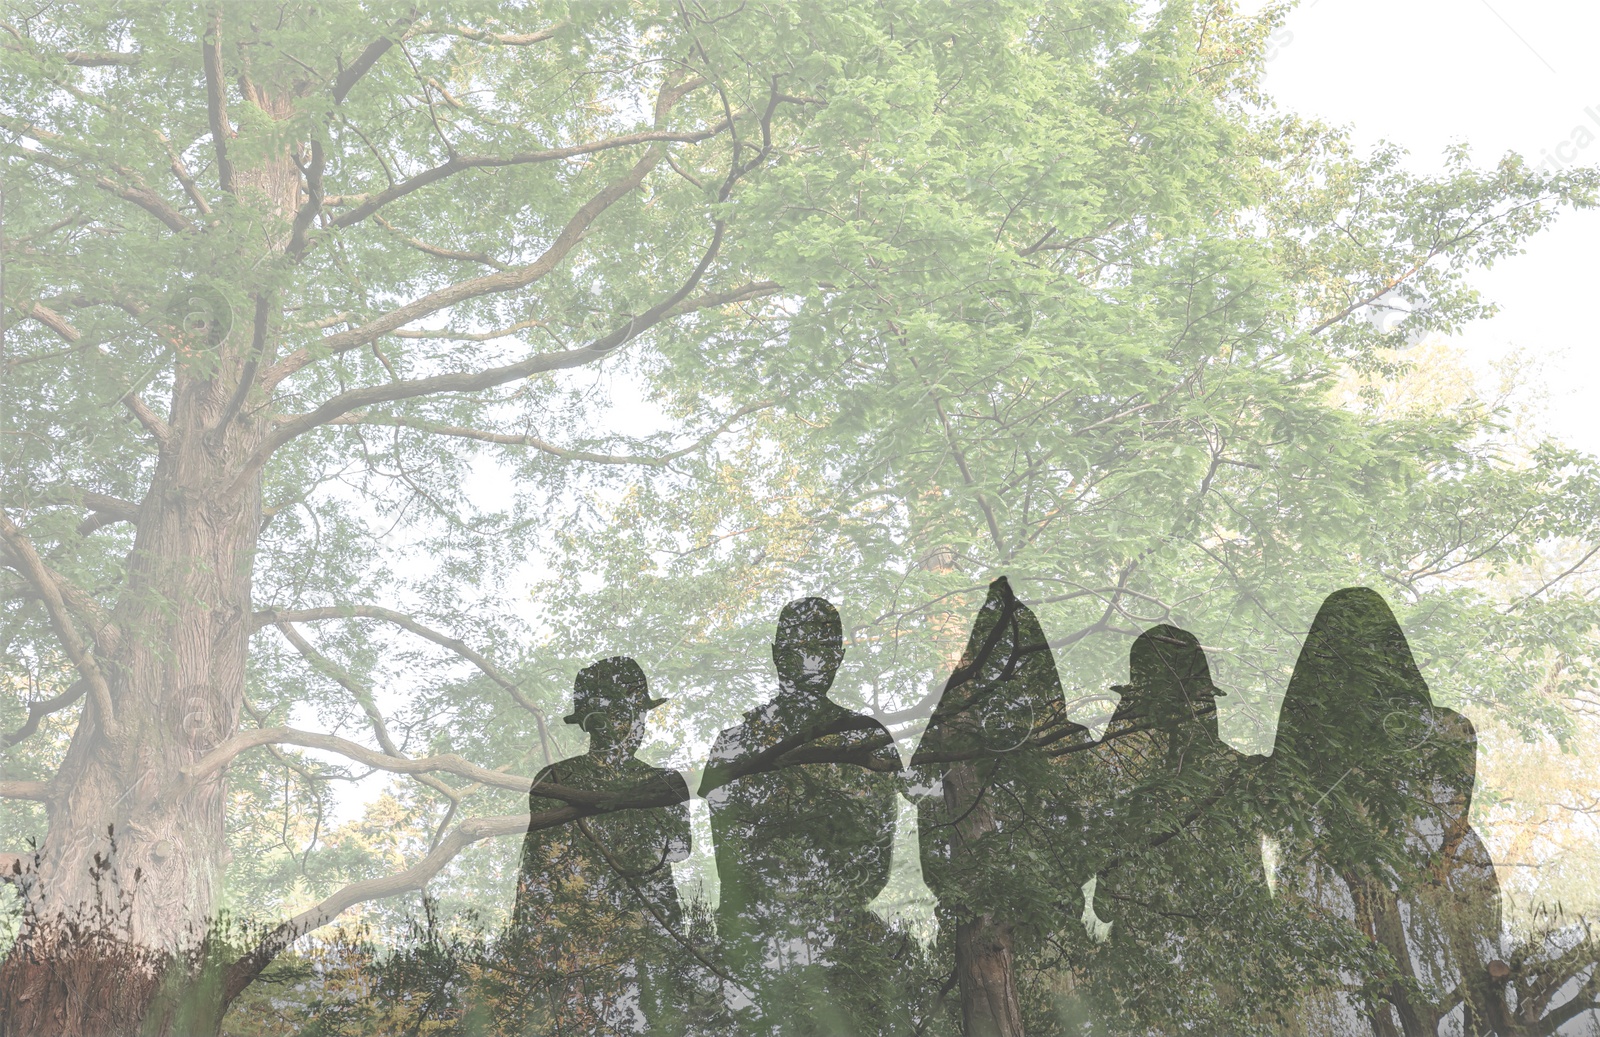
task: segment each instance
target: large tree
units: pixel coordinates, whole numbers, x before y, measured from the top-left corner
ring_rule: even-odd
[[[273,922],[221,971],[220,1010],[290,943],[360,905],[418,890],[446,872],[463,898],[507,882],[508,851],[459,855],[468,845],[525,831],[527,776],[573,747],[547,726],[580,662],[627,649],[680,704],[665,714],[685,768],[766,677],[757,643],[788,594],[822,589],[840,601],[855,650],[842,689],[913,737],[994,573],[1010,573],[1051,637],[1069,699],[1103,692],[1143,626],[1176,621],[1227,650],[1234,739],[1270,743],[1274,699],[1318,598],[1339,585],[1381,584],[1410,626],[1438,694],[1501,708],[1527,730],[1559,730],[1553,658],[1568,682],[1585,674],[1593,607],[1555,579],[1506,605],[1442,582],[1461,566],[1516,564],[1555,538],[1588,546],[1598,533],[1592,463],[1554,447],[1508,460],[1491,408],[1393,414],[1377,404],[1400,346],[1483,314],[1467,275],[1515,250],[1562,208],[1595,200],[1590,173],[1536,173],[1512,155],[1486,171],[1457,151],[1436,175],[1415,176],[1392,149],[1358,157],[1328,128],[1274,112],[1255,86],[1268,17],[1239,18],[1227,3],[1036,2],[972,4],[95,5],[10,10],[0,33],[5,173],[1,562],[8,682],[4,833],[24,931],[0,970],[0,1013],[14,1032],[116,1031],[149,1014],[163,980],[113,978],[106,954],[190,959],[225,907]],[[323,802],[338,760],[410,778],[361,839],[322,839]],[[537,823],[563,824],[587,808],[576,799]]]

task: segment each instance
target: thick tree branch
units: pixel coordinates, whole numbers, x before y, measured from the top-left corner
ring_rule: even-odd
[[[378,606],[353,604],[328,607],[291,610],[261,610],[254,615],[256,629],[275,624],[358,618],[376,619],[396,625],[455,653],[470,662],[489,678],[508,692],[521,706],[542,717],[542,711],[524,696],[519,686],[480,653],[472,649],[460,640],[433,629],[402,613]]]
[[[174,231],[186,231],[193,228],[192,221],[169,204],[148,186],[141,184],[128,186],[103,175],[90,172],[47,152],[17,144],[9,144],[9,148],[28,160],[74,177],[91,180],[97,187],[144,209]]]
[[[405,758],[393,739],[370,691],[304,639],[290,623],[280,621],[274,625],[306,660],[316,669],[333,679],[351,693],[368,717],[374,733],[388,758],[399,759]],[[418,781],[439,792],[453,802],[458,802],[461,792],[433,776],[428,771],[444,768],[422,768],[398,772],[416,775]],[[355,742],[348,745],[360,748]]]
[[[350,91],[395,44],[393,39],[386,35],[370,42],[351,65],[343,67],[337,76],[332,87],[332,93],[336,104],[341,104]],[[417,16],[413,13],[398,19],[397,28],[403,29]]]
[[[403,416],[385,415],[349,415],[328,423],[332,425],[347,425],[407,428],[427,433],[500,445],[528,447],[561,459],[604,464],[661,467],[701,449],[724,433],[738,419],[751,413],[771,407],[771,402],[742,407],[710,432],[685,447],[661,455],[616,455],[564,448],[530,435],[504,434],[457,426],[443,425]]]
[[[468,845],[489,838],[560,826],[599,813],[670,806],[683,802],[680,792],[596,793],[543,782],[537,786],[537,796],[567,805],[537,813],[474,819],[462,822],[419,863],[399,874],[353,883],[278,926],[248,954],[228,967],[224,998],[236,997],[272,959],[296,939],[333,920],[338,914],[357,903],[394,896],[420,887]],[[885,734],[881,745],[865,744],[848,750],[812,748],[794,740],[745,760],[724,772],[728,779],[766,770],[824,762],[849,762],[882,770],[884,765],[870,758],[874,750],[891,744]],[[351,742],[332,750],[386,769],[427,764],[454,772],[503,787],[507,775],[474,767],[453,754],[403,763]],[[243,738],[282,739],[283,728],[269,731],[243,733],[184,772],[194,778],[227,763],[220,757]],[[809,733],[814,737],[839,730],[856,720],[848,718]],[[320,741],[332,737],[296,732],[297,736]]]
[[[121,399],[161,447],[165,448],[171,441],[171,432],[166,423],[149,408],[134,390],[130,389]],[[36,302],[24,313],[47,327],[69,344],[78,345],[82,340],[82,332],[59,314],[40,303]]]
[[[379,751],[338,736],[283,727],[251,729],[237,734],[182,771],[186,778],[197,781],[218,773],[240,754],[253,748],[270,745],[289,745],[332,752],[367,766],[392,773],[419,776],[441,773],[456,775],[489,787],[527,792],[533,784],[532,779],[478,766],[453,753],[416,758]],[[587,803],[599,803],[600,799],[573,792]]]
[[[217,436],[221,436],[239,412],[248,397],[256,379],[260,359],[265,349],[272,308],[272,296],[270,292],[264,291],[256,294],[252,327],[252,340],[247,360],[242,366],[238,384],[218,420],[216,426]]]
[[[138,52],[86,51],[67,51],[60,56],[66,63],[79,67],[99,67],[116,66],[135,67],[141,63],[141,56]]]
[[[311,412],[282,419],[276,431],[269,435],[242,467],[231,489],[237,490],[265,464],[277,449],[308,431],[328,423],[352,411],[389,402],[440,393],[479,391],[536,374],[582,366],[596,361],[668,317],[685,311],[684,301],[700,281],[720,247],[725,224],[716,222],[713,238],[693,272],[678,290],[642,315],[631,318],[611,332],[582,347],[565,351],[537,354],[517,363],[480,371],[453,373],[356,389],[335,396]],[[698,297],[697,302],[702,306],[723,305],[729,293],[716,293]],[[750,297],[742,288],[740,297]]]
[[[556,267],[581,240],[594,220],[612,204],[638,187],[659,161],[664,151],[653,144],[625,176],[609,185],[581,206],[542,255],[529,265],[465,280],[431,293],[389,312],[363,326],[323,338],[317,345],[317,354],[334,355],[364,346],[381,336],[417,319],[477,297],[520,289],[537,281]],[[263,387],[268,391],[313,360],[313,351],[303,348],[291,353],[262,376]]]
[[[64,581],[47,567],[35,550],[31,542],[4,511],[0,509],[0,538],[16,561],[20,570],[38,592],[64,651],[87,683],[99,715],[99,722],[108,735],[115,737],[119,730],[114,711],[109,687],[91,651],[82,638],[67,611],[62,592]]]
[[[134,66],[140,64],[141,56],[138,52],[92,51],[73,50],[56,53],[31,50],[25,45],[31,41],[10,23],[0,22],[0,27],[17,40],[17,44],[0,44],[0,48],[46,60],[53,59],[69,65],[81,67]]]
[[[478,42],[509,46],[527,46],[548,40],[555,36],[567,23],[563,21],[539,31],[521,34],[505,33],[496,33],[463,26],[435,26],[425,23],[416,27],[413,31],[413,35],[447,35],[460,37]]]
[[[384,206],[415,191],[465,170],[543,163],[643,144],[680,143],[697,143],[713,137],[727,128],[728,123],[724,120],[709,127],[694,131],[649,130],[569,147],[500,155],[458,156],[375,194],[340,198],[342,203],[356,206],[333,220],[334,226],[342,228],[361,222]]]
[[[84,536],[104,526],[120,522],[136,523],[138,513],[138,505],[134,502],[106,494],[89,491],[77,491],[78,502],[89,508],[92,514],[79,525],[76,531]]]
[[[306,181],[307,199],[297,212],[292,225],[290,239],[285,250],[290,259],[297,259],[303,255],[309,243],[308,234],[317,215],[321,212],[324,199],[323,175],[326,167],[326,157],[320,141],[313,139],[310,144],[310,162],[301,167]]]
[[[400,873],[350,884],[320,902],[280,924],[259,944],[243,957],[228,966],[223,983],[223,1001],[229,1003],[240,994],[277,955],[302,936],[326,924],[355,904],[394,896],[421,888],[469,845],[492,838],[523,833],[536,823],[563,823],[580,815],[580,811],[567,807],[537,815],[523,814],[469,819],[459,824],[420,862]]]
[[[234,187],[233,167],[228,155],[228,140],[233,136],[226,109],[226,92],[221,50],[221,8],[212,9],[201,42],[209,127],[216,156],[219,185],[226,192],[233,193]]]
[[[96,643],[103,648],[114,642],[121,633],[112,625],[110,616],[101,604],[81,588],[70,582],[45,563],[44,570],[48,577],[57,583],[64,602],[73,611],[91,624],[91,632]],[[0,550],[0,564],[21,573],[23,563],[7,550]],[[43,600],[37,590],[29,590],[25,592],[6,594],[7,598],[34,600]]]
[[[371,42],[362,52],[351,65],[342,69],[335,80],[332,91],[336,103],[341,104],[355,84],[375,65],[378,60],[394,46],[394,41],[385,36]]]
[[[14,731],[0,737],[0,750],[7,749],[32,736],[37,730],[42,718],[66,708],[80,699],[88,688],[87,680],[79,679],[60,694],[49,699],[29,704],[29,715],[23,725]]]
[[[44,325],[69,344],[78,345],[82,338],[81,332],[61,315],[40,303],[35,302],[30,309],[23,311],[26,315]]]
[[[49,783],[44,781],[0,781],[0,798],[36,801],[41,802],[48,800],[50,791]]]
[[[436,258],[480,263],[500,271],[509,270],[509,265],[496,259],[483,252],[468,252],[431,245],[416,238],[404,234],[382,217],[374,215],[374,219],[383,229],[394,235],[397,239],[410,247]]]
[[[170,445],[172,437],[171,429],[164,420],[154,413],[136,392],[130,390],[121,400],[163,450]]]
[[[516,332],[530,328],[545,326],[547,322],[533,319],[528,319],[505,328],[482,332],[457,332],[446,329],[430,330],[412,330],[402,329],[388,333],[395,337],[415,340],[438,339],[442,340],[482,342],[510,336]]]
[[[520,686],[480,653],[472,649],[460,640],[433,629],[402,613],[372,605],[344,605],[332,607],[294,610],[266,610],[255,613],[256,630],[266,625],[339,619],[368,618],[389,622],[451,651],[470,662],[505,691],[516,704],[534,717],[539,736],[545,764],[554,763],[545,712],[524,694]]]

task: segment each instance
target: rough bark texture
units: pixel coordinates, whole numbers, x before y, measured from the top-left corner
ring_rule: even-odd
[[[195,1004],[208,984],[199,982],[226,862],[225,770],[190,781],[181,772],[238,730],[252,617],[252,565],[262,518],[260,475],[238,480],[243,463],[263,440],[269,422],[265,411],[234,405],[234,395],[250,368],[255,313],[235,314],[230,333],[219,343],[176,331],[178,362],[166,433],[148,492],[138,506],[136,540],[121,593],[96,638],[96,654],[111,694],[113,724],[91,698],[87,703],[46,802],[48,829],[38,851],[15,878],[24,899],[24,927],[16,948],[0,966],[0,1037],[216,1032],[223,1004]],[[243,202],[291,216],[300,193],[292,162],[284,156],[238,174],[234,185]],[[251,87],[262,107],[281,119],[291,110]]]
[[[247,646],[251,628],[251,564],[261,519],[259,479],[231,492],[232,473],[261,436],[259,420],[236,421],[219,439],[213,428],[228,398],[213,381],[182,380],[173,412],[172,440],[160,458],[150,491],[140,506],[138,532],[125,592],[112,615],[112,647],[104,653],[116,722],[111,734],[93,701],[87,704],[47,803],[48,835],[19,883],[25,895],[27,925],[20,948],[0,969],[0,1000],[7,1035],[126,1033],[143,1018],[170,955],[185,960],[207,935],[225,862],[225,773],[189,781],[180,772],[236,732],[242,704]]]
[[[963,1032],[968,1037],[1023,1037],[1023,1029],[1015,976],[1015,939],[1012,925],[996,918],[991,912],[967,912],[957,923],[955,945],[957,979],[962,1008]],[[955,825],[955,854],[979,856],[992,850],[983,844],[997,832],[996,819],[985,798],[976,762],[953,763],[943,781],[948,814],[959,819]]]

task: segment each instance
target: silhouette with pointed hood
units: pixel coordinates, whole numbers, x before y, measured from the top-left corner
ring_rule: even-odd
[[[690,842],[687,784],[678,772],[649,765],[635,757],[646,736],[646,714],[665,700],[649,697],[645,673],[630,657],[609,657],[582,670],[575,680],[575,710],[564,719],[589,733],[587,754],[542,768],[530,791],[531,825],[524,842],[520,877],[512,921],[498,948],[499,980],[493,997],[518,1017],[512,1031],[602,1034],[683,1034],[693,998],[682,942],[682,915],[670,864],[687,858]],[[539,827],[540,814],[567,807],[566,801],[540,794],[559,789],[605,795],[597,810],[560,826]],[[651,804],[632,808],[609,806],[610,800]]]
[[[746,713],[741,723],[722,732],[714,746],[699,790],[708,802],[720,888],[717,922],[725,963],[758,998],[743,1022],[746,1029],[796,1033],[869,1032],[856,1010],[840,995],[848,972],[860,970],[858,942],[888,939],[882,926],[866,907],[888,884],[901,761],[888,730],[874,718],[848,710],[826,697],[844,657],[841,620],[832,603],[810,596],[784,606],[771,652],[780,686],[774,699]]]
[[[1504,963],[1499,961],[1501,898],[1492,862],[1469,820],[1477,737],[1469,720],[1454,711],[1435,706],[1398,622],[1382,597],[1368,588],[1348,588],[1328,596],[1309,631],[1282,706],[1274,752],[1263,772],[1266,815],[1284,838],[1288,893],[1347,918],[1395,963],[1391,974],[1371,978],[1365,1011],[1400,1033],[1434,1033],[1448,1006],[1459,997],[1465,1004],[1468,1032],[1488,1032],[1504,1012]]]
[[[939,901],[940,944],[953,958],[966,1034],[1023,1032],[1015,980],[1019,960],[1044,949],[1047,937],[1055,937],[1064,904],[1071,907],[1085,873],[1081,798],[1073,779],[1079,758],[1069,751],[1087,744],[1088,731],[1066,717],[1062,687],[1048,642],[1036,617],[1015,595],[1006,577],[992,581],[962,658],[947,683],[911,762],[912,790],[917,801],[923,878]]]

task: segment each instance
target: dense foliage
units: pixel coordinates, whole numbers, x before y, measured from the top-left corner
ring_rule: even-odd
[[[562,724],[574,673],[600,656],[634,656],[661,698],[644,756],[697,778],[716,735],[773,690],[767,646],[781,604],[812,592],[839,605],[849,648],[832,696],[885,721],[908,761],[996,576],[1007,575],[1053,650],[1065,715],[1097,731],[1127,675],[1129,641],[1158,622],[1191,630],[1210,651],[1224,738],[1265,753],[1289,673],[1320,602],[1340,586],[1378,587],[1398,613],[1434,698],[1531,738],[1566,738],[1568,695],[1592,678],[1595,608],[1566,566],[1600,538],[1600,471],[1586,455],[1515,440],[1492,405],[1394,409],[1382,393],[1408,370],[1408,346],[1488,313],[1469,280],[1600,187],[1592,171],[1538,172],[1513,155],[1482,167],[1462,147],[1421,176],[1392,148],[1358,155],[1336,129],[1276,110],[1258,88],[1263,42],[1281,11],[1244,18],[1227,2],[841,3],[525,3],[7,6],[0,42],[4,182],[0,643],[5,668],[0,833],[8,867],[71,870],[94,854],[185,876],[128,917],[126,939],[168,948],[223,914],[278,928],[240,944],[220,989],[235,995],[299,934],[357,917],[398,941],[425,886],[445,918],[470,905],[492,935],[512,905],[526,798],[533,774],[584,745]],[[228,1025],[244,1031],[306,999],[247,991]],[[87,904],[73,881],[13,883],[18,905]],[[1483,583],[1553,557],[1555,576],[1500,595]],[[350,808],[349,781],[376,771],[409,774]],[[436,975],[438,935],[385,978]],[[714,884],[700,822],[682,876]]]

